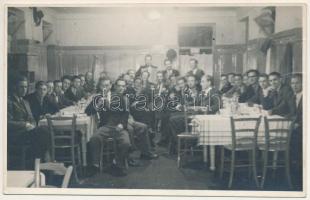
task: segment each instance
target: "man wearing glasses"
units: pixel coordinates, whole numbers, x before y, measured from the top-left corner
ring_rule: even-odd
[[[258,81],[259,76],[259,72],[256,70],[252,69],[247,72],[248,81],[249,85],[249,87],[252,87],[254,92],[253,94],[248,100],[249,103],[260,104],[260,92],[261,88]]]

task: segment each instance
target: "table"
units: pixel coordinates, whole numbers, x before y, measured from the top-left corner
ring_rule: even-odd
[[[7,183],[7,187],[21,187],[23,188],[34,187],[35,176],[35,172],[33,171],[7,171],[6,177]],[[45,186],[45,175],[42,173],[40,173],[40,177],[41,181],[40,180],[41,186]]]
[[[82,108],[77,109],[77,107],[75,106],[70,106],[65,108],[60,111],[60,116],[71,116],[76,113],[77,117],[76,126],[76,130],[79,130],[82,134],[81,142],[82,158],[82,163],[83,167],[87,167],[87,143],[90,139],[96,129],[97,125],[97,121],[94,116],[88,116],[84,113],[81,113],[86,109]],[[40,120],[38,125],[41,126],[48,126],[47,119],[44,119]],[[70,126],[72,124],[71,123],[67,121],[62,121],[64,122],[58,122],[54,124],[57,125],[66,125]]]
[[[197,127],[194,129],[193,133],[199,135],[198,144],[203,146],[203,161],[207,163],[207,146],[210,146],[210,170],[215,171],[215,145],[228,145],[232,143],[231,126],[230,119],[231,115],[221,114],[223,115],[197,115],[193,116],[193,120],[197,123]],[[261,144],[265,142],[265,129],[263,117],[259,127],[257,142]],[[234,118],[241,118],[258,117],[262,115],[258,114],[254,114],[248,115],[233,115]],[[241,124],[244,126],[241,128],[254,127],[249,122]],[[277,115],[269,116],[267,118],[284,118]],[[276,124],[271,124],[271,126],[279,126]],[[271,137],[276,137],[276,135],[271,135]],[[289,126],[289,124],[286,125]],[[273,128],[275,127],[270,127]],[[245,136],[247,135],[242,135]]]

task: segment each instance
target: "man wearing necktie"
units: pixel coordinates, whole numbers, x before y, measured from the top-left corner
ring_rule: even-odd
[[[291,81],[290,83],[294,93],[294,100],[296,108],[296,112],[292,125],[291,148],[292,170],[294,175],[293,180],[294,181],[297,189],[301,189],[302,187],[302,165],[303,151],[302,153],[303,145],[303,141],[302,136],[303,130],[302,126],[303,122],[303,115],[302,84],[302,75],[300,74],[295,74],[291,77]]]

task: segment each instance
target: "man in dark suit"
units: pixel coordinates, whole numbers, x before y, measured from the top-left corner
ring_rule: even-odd
[[[148,53],[145,57],[145,65],[141,66],[136,73],[136,77],[138,77],[142,76],[142,72],[147,71],[149,74],[149,80],[151,83],[155,83],[156,81],[156,75],[158,68],[158,67],[153,65],[152,62],[152,56],[149,54]]]
[[[240,74],[235,74],[234,77],[234,85],[229,91],[224,94],[225,97],[231,98],[234,96],[238,96],[238,102],[240,103],[244,103],[246,102],[253,96],[254,92],[253,88],[249,86],[247,86],[243,83],[242,79],[242,75]]]
[[[94,93],[95,91],[95,81],[93,80],[93,76],[92,72],[87,72],[85,75],[85,82],[83,86],[85,94],[86,92],[88,97],[89,95]]]
[[[228,78],[226,74],[222,74],[221,76],[220,91],[222,95],[229,91],[232,87],[231,83],[228,81]]]
[[[54,90],[51,94],[47,96],[50,103],[50,104],[54,105],[52,106],[52,110],[54,107],[56,110],[56,112],[58,112],[62,109],[68,106],[70,106],[74,104],[74,102],[70,100],[65,97],[63,92],[62,89],[62,82],[59,80],[55,80],[54,83]]]
[[[65,91],[65,97],[71,101],[72,101],[76,103],[82,99],[85,95],[83,91],[81,90],[80,85],[80,78],[77,76],[73,76],[72,81],[71,87]]]
[[[264,103],[272,104],[271,109],[268,110],[268,114],[273,115],[278,115],[287,117],[291,117],[295,115],[296,107],[294,100],[292,97],[294,96],[293,90],[288,86],[281,83],[281,77],[280,73],[276,72],[273,72],[269,74],[269,81],[271,88],[266,99]]]
[[[44,118],[45,114],[49,113],[53,114],[53,113],[57,112],[57,109],[51,104],[46,95],[47,93],[47,87],[45,82],[43,81],[38,81],[35,86],[35,92],[25,96],[25,99],[29,102],[32,114],[37,123],[43,118]]]
[[[127,131],[127,126],[129,113],[126,107],[126,99],[123,94],[125,90],[126,85],[125,81],[121,80],[116,80],[115,91],[111,92],[111,97],[104,97],[102,101],[96,101],[96,108],[92,107],[95,104],[91,103],[85,111],[91,113],[87,110],[92,110],[94,109],[99,112],[100,118],[100,124],[101,126],[91,138],[89,143],[91,156],[91,164],[95,167],[99,167],[100,155],[102,140],[113,137],[117,144],[116,159],[116,163],[113,168],[116,170],[117,174],[122,176],[126,175],[125,162],[129,155],[129,149],[131,146],[129,135]]]
[[[302,75],[300,74],[294,74],[291,78],[291,89],[292,87],[294,93],[294,97],[293,97],[296,107],[296,112],[292,125],[291,148],[292,170],[294,175],[293,178],[294,184],[296,187],[296,189],[302,189],[302,176],[303,172],[302,167],[303,161],[302,163],[303,157],[303,136],[302,138],[303,130],[303,108],[302,79]]]
[[[48,151],[50,146],[50,136],[49,132],[46,128],[42,127],[37,127],[35,119],[33,117],[30,106],[27,100],[23,98],[26,94],[28,89],[28,81],[26,77],[21,77],[16,81],[13,94],[8,97],[8,111],[7,115],[8,119],[7,126],[8,124],[8,148],[10,149],[11,145],[22,145],[29,142],[31,144],[32,152],[36,158],[40,158],[46,161],[49,161],[49,155]]]
[[[72,80],[71,76],[66,75],[62,77],[62,90],[64,94],[70,87],[71,85],[71,78]]]
[[[166,70],[163,71],[163,74],[166,81],[168,81],[171,76],[176,76],[176,77],[180,75],[179,71],[175,69],[173,69],[172,64],[172,63],[169,59],[165,59],[164,61],[164,65],[166,69]]]
[[[253,92],[252,96],[246,101],[252,104],[260,104],[260,94],[261,88],[258,81],[259,77],[259,72],[256,70],[252,69],[247,72],[248,81],[249,87],[251,87],[254,93]]]
[[[193,75],[195,76],[197,81],[199,82],[197,83],[200,83],[201,77],[205,74],[204,71],[198,68],[198,60],[194,59],[196,58],[191,58],[189,62],[190,62],[190,67],[191,69],[188,73],[187,71],[187,76],[189,75]]]

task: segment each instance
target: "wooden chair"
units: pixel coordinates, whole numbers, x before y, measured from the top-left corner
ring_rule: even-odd
[[[76,122],[77,116],[73,115],[72,117],[47,117],[48,124],[51,135],[51,140],[52,144],[51,151],[51,156],[53,161],[58,161],[73,165],[74,174],[77,182],[79,182],[77,171],[78,166],[81,170],[81,156],[80,141],[78,140],[78,136],[76,130]],[[66,154],[65,151],[70,151]],[[67,120],[70,123],[66,123]]]
[[[192,143],[197,141],[199,136],[200,135],[195,134],[195,126],[196,128],[198,124],[193,121],[189,123],[189,119],[192,119],[192,116],[189,116],[187,112],[187,111],[186,107],[184,110],[185,128],[185,132],[181,133],[177,135],[177,164],[179,169],[181,166],[182,160],[182,156],[184,156],[188,154],[190,151],[192,157],[194,153],[195,152],[199,152],[203,151],[199,149],[194,149],[193,145],[189,145],[189,141],[190,142]],[[190,129],[191,126],[191,131]]]
[[[61,188],[67,188],[69,184],[73,168],[72,166],[69,166],[67,169],[64,165],[64,163],[58,163],[54,162],[46,163],[40,163],[40,159],[35,159],[35,187],[57,187],[55,186],[49,185],[41,186],[40,180],[41,182],[40,176],[41,170],[44,171],[50,171],[54,174],[52,175],[57,175],[64,176],[63,179],[61,186]]]
[[[261,117],[253,118],[236,118],[230,117],[231,124],[232,144],[230,145],[226,145],[221,147],[221,155],[220,178],[222,178],[225,166],[225,162],[230,162],[229,172],[230,174],[228,188],[232,188],[233,177],[234,179],[235,168],[249,167],[249,174],[251,171],[251,167],[253,174],[254,178],[257,188],[259,185],[257,177],[256,161],[257,141],[258,130],[261,119]],[[236,164],[237,159],[236,158],[236,153],[241,151],[248,152],[249,158],[248,160],[245,160],[246,164]],[[225,160],[225,151],[230,151],[230,159]],[[246,128],[243,124],[247,124]],[[238,162],[243,161],[239,159]]]
[[[105,160],[107,165],[109,165],[111,162],[112,157],[110,156],[115,156],[116,148],[116,143],[114,139],[112,138],[108,138],[103,140],[102,139],[101,151],[99,167],[101,173],[102,173],[104,165],[104,158]]]
[[[265,129],[265,143],[258,146],[258,150],[262,151],[263,161],[262,176],[261,187],[263,189],[266,178],[267,168],[273,168],[273,176],[275,176],[275,170],[278,168],[285,167],[286,176],[288,183],[289,187],[292,188],[292,185],[290,173],[290,150],[291,128],[290,130],[292,120],[285,118],[270,118],[264,117]],[[269,159],[268,155],[271,151],[273,154],[273,159],[271,164],[272,165],[268,164]],[[284,160],[278,160],[278,153],[284,153]]]

